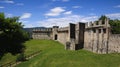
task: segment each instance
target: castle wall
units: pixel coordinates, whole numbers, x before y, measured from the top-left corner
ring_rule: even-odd
[[[109,28],[108,21],[107,20],[103,21],[105,22],[103,25],[101,21],[100,21],[92,23],[91,22],[88,27],[88,24],[86,26],[84,38],[84,49],[86,49],[93,52],[98,53],[102,53],[103,54],[108,53],[108,38],[109,36],[108,35],[110,31],[109,32]]]
[[[68,40],[68,32],[59,32],[58,35],[58,39],[57,40],[63,44],[65,45]]]
[[[34,29],[32,32],[32,38],[35,39],[52,39],[52,29],[50,28],[47,28],[43,29]]]
[[[51,36],[52,36],[51,33],[33,33],[32,38],[35,39],[52,39]]]
[[[109,39],[109,44],[108,49],[109,53],[120,53],[120,34],[110,34]]]
[[[67,30],[69,30],[68,35],[68,41],[65,41],[70,43],[68,44],[66,44],[66,49],[69,48],[67,49],[73,50],[77,50],[83,48],[84,42],[84,34],[85,24],[84,23],[80,23],[74,24],[70,23],[69,25],[69,29]],[[67,45],[68,45],[68,46],[67,47]]]
[[[92,37],[93,38],[93,33],[92,33],[92,30],[85,30],[85,34],[84,34],[84,49],[91,51],[94,49],[92,48],[92,43],[93,43]],[[92,42],[91,42],[92,41]]]
[[[63,44],[65,45],[65,49],[75,50],[83,48],[90,51],[101,54],[112,53],[120,53],[120,34],[112,34],[110,33],[110,29],[109,20],[107,19],[103,20],[105,21],[100,20],[98,21],[88,23],[90,24],[86,23],[87,24],[82,23],[74,24],[70,23],[68,27],[59,28],[58,26],[53,26],[53,28],[43,29],[37,29],[33,30],[33,34],[32,35],[33,39],[52,39],[58,41]]]
[[[85,23],[78,23],[77,25],[76,23],[75,30],[75,45],[76,43],[75,48],[76,50],[81,49],[83,48],[84,42],[84,33],[85,27]]]
[[[66,27],[62,28],[59,28],[57,32],[58,37],[57,41],[58,41],[65,45],[68,40],[69,42],[69,33],[68,28],[70,27]]]

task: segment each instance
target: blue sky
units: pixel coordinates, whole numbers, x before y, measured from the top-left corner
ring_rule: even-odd
[[[0,12],[4,12],[7,17],[18,16],[20,16],[20,21],[23,22],[24,27],[39,27],[41,26],[50,27],[54,25],[58,25],[62,27],[66,26],[70,23],[84,22],[88,22],[96,20],[102,15],[105,15],[112,19],[120,19],[120,0],[0,0]]]

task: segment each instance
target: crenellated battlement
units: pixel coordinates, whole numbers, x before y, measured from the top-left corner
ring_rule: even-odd
[[[38,32],[52,32],[52,28],[51,28],[39,29],[35,28],[37,29],[33,29],[32,32],[36,33],[35,32],[37,33]]]
[[[104,21],[100,20],[92,22],[89,22],[85,23],[85,28],[92,28],[105,27],[110,27],[109,23],[109,19],[105,19]]]

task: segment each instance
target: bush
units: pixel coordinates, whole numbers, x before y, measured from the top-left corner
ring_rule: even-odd
[[[114,34],[120,34],[120,20],[116,20],[118,19],[114,20],[110,20],[110,23],[109,21],[111,28],[111,32]]]
[[[17,61],[26,61],[26,59],[24,53],[22,53],[19,55],[18,56],[16,60]]]

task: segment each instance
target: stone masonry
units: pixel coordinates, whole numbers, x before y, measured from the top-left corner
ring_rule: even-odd
[[[86,23],[82,23],[80,22],[76,24],[70,23],[68,27],[59,28],[59,26],[53,26],[53,28],[37,29],[33,29],[32,36],[33,39],[50,39],[58,41],[63,44],[64,44],[65,48],[65,49],[72,50],[84,49],[97,53],[101,54],[112,53],[120,53],[120,34],[111,34],[110,29],[111,29],[109,23],[109,19],[105,19],[104,21],[101,20],[93,22]]]

